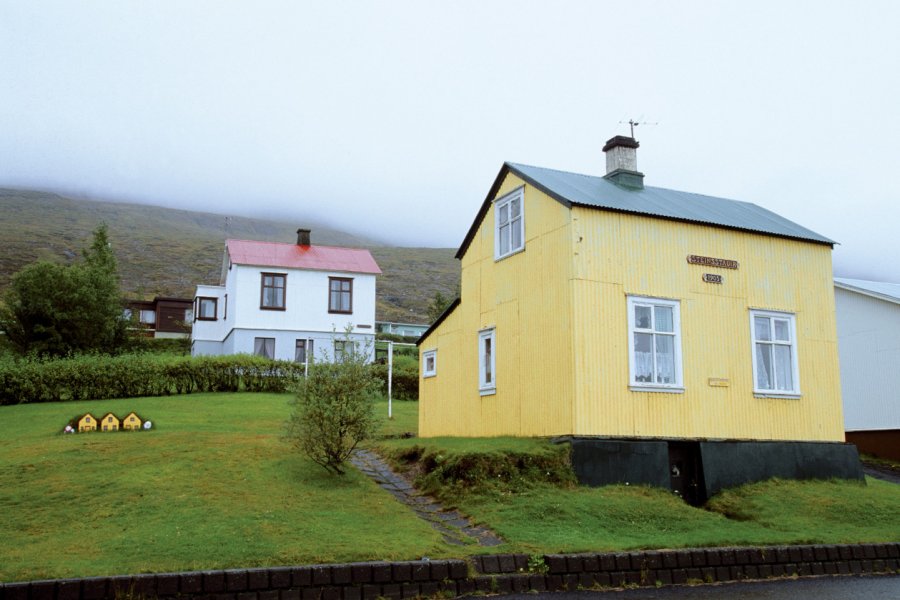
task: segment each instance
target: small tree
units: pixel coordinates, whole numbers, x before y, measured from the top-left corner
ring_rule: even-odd
[[[375,426],[373,397],[377,390],[378,382],[369,365],[369,347],[361,349],[345,335],[343,356],[335,362],[320,361],[310,364],[308,376],[299,383],[295,399],[291,402],[293,409],[287,425],[287,437],[294,447],[331,473],[342,475],[344,463],[359,443],[373,435]]]
[[[14,275],[0,311],[0,329],[4,330],[11,345],[20,353],[57,356],[73,353],[98,350],[112,353],[125,342],[126,323],[122,318],[122,306],[115,258],[109,245],[107,228],[104,223],[95,230],[91,247],[85,250],[83,261],[69,266],[43,261],[29,265]]]
[[[443,313],[445,309],[449,306],[452,301],[452,299],[445,297],[440,291],[436,291],[426,310],[428,317],[430,323],[434,323]]]

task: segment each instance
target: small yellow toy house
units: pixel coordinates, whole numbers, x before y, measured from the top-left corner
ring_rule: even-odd
[[[114,414],[110,412],[103,416],[101,420],[100,425],[102,431],[119,431],[120,421]]]
[[[133,411],[126,416],[122,420],[121,426],[123,430],[133,431],[141,429],[143,422],[141,418]]]
[[[572,440],[574,466],[581,482],[600,485],[629,482],[667,487],[697,503],[724,487],[777,476],[787,478],[862,477],[855,447],[844,444],[831,257],[833,241],[754,204],[646,186],[636,163],[637,140],[617,135],[605,144],[607,175],[599,177],[509,163],[502,167],[456,255],[461,262],[461,295],[420,338],[419,432],[422,437],[565,436]]]
[[[87,413],[79,419],[77,426],[78,432],[82,432],[97,431],[97,420],[89,413]]]

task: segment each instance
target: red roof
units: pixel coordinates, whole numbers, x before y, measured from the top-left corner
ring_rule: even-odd
[[[226,246],[231,262],[235,264],[273,267],[375,274],[381,274],[381,270],[368,250],[314,245],[302,246],[294,244],[238,240],[227,240]]]

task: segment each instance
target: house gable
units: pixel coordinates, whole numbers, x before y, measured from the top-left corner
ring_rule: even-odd
[[[655,187],[628,188],[616,185],[604,177],[591,176],[507,162],[501,168],[455,257],[461,258],[465,253],[507,174],[511,172],[524,182],[530,184],[566,207],[576,205],[601,210],[639,214],[647,217],[702,224],[729,229],[800,240],[832,246],[835,242],[760,206],[751,203]]]
[[[461,258],[461,300],[453,304],[419,341],[420,353],[438,347],[436,375],[421,383],[425,390],[439,390],[443,385],[475,392],[461,399],[462,403],[431,403],[420,408],[420,432],[427,437],[429,423],[452,423],[453,431],[471,431],[473,435],[548,435],[571,430],[573,423],[572,404],[564,399],[571,396],[573,382],[570,334],[571,328],[571,215],[570,210],[511,172],[493,186],[487,205],[487,216],[478,222],[467,251]],[[524,249],[498,259],[495,244],[495,200],[520,190],[522,194],[524,221]],[[494,331],[492,349],[497,376],[496,390],[482,396],[479,390],[479,332]],[[521,377],[517,372],[532,361],[539,361],[554,373],[549,377]]]

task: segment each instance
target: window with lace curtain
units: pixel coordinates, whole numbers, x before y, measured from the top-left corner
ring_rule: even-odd
[[[634,389],[668,392],[683,392],[680,330],[680,303],[674,300],[628,296],[628,309],[630,385]]]
[[[752,357],[754,376],[754,393],[768,395],[786,395],[795,396],[800,394],[797,359],[795,315],[787,313],[751,310]]]

